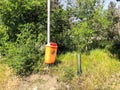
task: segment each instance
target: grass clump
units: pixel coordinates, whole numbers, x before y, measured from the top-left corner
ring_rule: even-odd
[[[11,70],[8,66],[4,64],[0,64],[0,83],[6,79],[10,77],[8,76],[11,76]]]
[[[0,64],[0,90],[18,90],[18,85],[19,87],[20,81],[21,79],[17,76],[15,74],[11,68],[7,66],[9,65],[1,63]]]
[[[8,83],[7,83],[13,75],[12,69],[10,68],[5,64],[0,64],[0,87],[2,90],[7,90],[7,88]],[[5,88],[6,88],[6,89],[5,89]]]

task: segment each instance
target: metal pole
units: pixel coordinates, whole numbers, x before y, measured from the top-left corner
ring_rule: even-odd
[[[82,55],[78,54],[78,65],[77,74],[80,75],[81,75],[82,71],[81,64],[81,56]]]
[[[47,6],[48,12],[47,25],[47,44],[51,43],[50,42],[50,0],[48,0]]]

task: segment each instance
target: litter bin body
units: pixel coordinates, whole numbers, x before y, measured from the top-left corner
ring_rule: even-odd
[[[58,47],[56,43],[51,43],[48,45],[49,44],[46,45],[45,56],[45,62],[46,64],[50,64],[54,63],[56,58],[57,50]]]

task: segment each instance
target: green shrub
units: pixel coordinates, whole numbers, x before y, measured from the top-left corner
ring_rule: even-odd
[[[39,34],[37,38],[33,37],[35,36],[32,32],[32,28],[34,28],[34,26],[31,22],[31,24],[21,25],[19,29],[21,29],[21,33],[17,35],[18,37],[16,43],[12,43],[8,45],[8,56],[7,54],[8,60],[8,64],[13,67],[16,73],[20,75],[28,75],[39,70],[40,66],[42,63],[43,58],[44,50],[39,50],[38,45],[38,43],[41,43],[43,39],[43,38],[42,34]]]

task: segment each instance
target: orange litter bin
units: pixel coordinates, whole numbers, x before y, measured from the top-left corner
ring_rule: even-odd
[[[56,58],[57,50],[58,47],[56,43],[52,42],[48,45],[49,44],[46,45],[45,56],[45,61],[43,61],[47,64],[53,64],[54,63]]]

